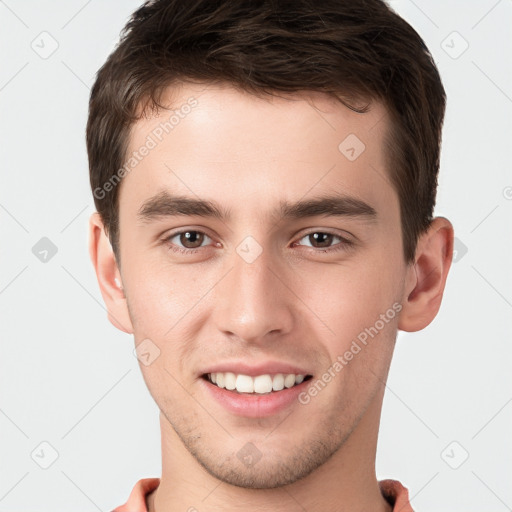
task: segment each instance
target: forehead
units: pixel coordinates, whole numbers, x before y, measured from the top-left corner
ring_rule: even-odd
[[[206,199],[220,197],[237,211],[243,205],[248,216],[250,206],[262,210],[262,199],[271,206],[271,201],[294,200],[335,190],[375,202],[396,201],[385,167],[383,140],[389,121],[385,107],[380,102],[372,102],[370,110],[363,114],[352,111],[334,98],[318,92],[306,92],[259,97],[226,85],[182,84],[167,90],[161,100],[171,108],[140,119],[131,128],[125,167],[127,171],[121,183],[120,206],[128,200],[133,207],[163,190]]]

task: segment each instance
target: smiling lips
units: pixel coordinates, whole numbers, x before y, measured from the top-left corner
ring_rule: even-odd
[[[219,363],[203,369],[199,376],[205,393],[231,414],[248,418],[264,418],[279,414],[288,408],[299,404],[297,398],[300,393],[309,386],[312,375],[305,366],[292,364],[277,360],[260,361],[252,364],[242,360],[233,360]]]
[[[251,376],[243,374],[236,374],[232,372],[213,372],[206,374],[206,378],[211,382],[220,388],[238,392],[238,393],[257,394],[267,394],[280,391],[286,388],[290,388],[301,383],[306,379],[310,378],[310,375],[296,374],[285,374],[281,373],[273,374],[264,374],[255,376]]]

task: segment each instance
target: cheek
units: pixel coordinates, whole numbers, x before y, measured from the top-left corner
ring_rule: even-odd
[[[334,375],[332,388],[318,400],[318,406],[329,410],[334,400],[346,415],[361,410],[362,404],[367,404],[381,384],[392,356],[400,306],[396,299],[396,272],[391,268],[363,265],[363,271],[355,267],[348,269],[333,269],[332,273],[326,271],[321,280],[316,279],[316,286],[308,289],[316,291],[309,294],[308,305],[323,322],[316,321],[321,338],[329,357],[330,367],[324,370]],[[319,376],[320,380],[330,379],[330,375]]]
[[[304,277],[302,284],[306,297],[305,301],[314,313],[326,324],[334,338],[340,341],[348,341],[362,330],[371,325],[394,304],[399,294],[397,283],[399,276],[395,268],[377,263],[373,265],[369,262],[363,264],[325,267],[324,272]]]
[[[133,316],[134,327],[139,334],[151,335],[162,338],[169,334],[180,319],[184,317],[194,304],[200,300],[202,288],[200,276],[198,272],[178,266],[171,269],[161,265],[152,265],[142,261],[138,263],[134,261],[132,265],[126,265],[126,272],[130,277],[126,285],[126,291],[130,306],[130,312]]]
[[[183,373],[183,369],[188,363],[190,357],[197,349],[198,329],[202,327],[202,322],[190,322],[202,312],[202,299],[211,287],[199,270],[176,266],[172,268],[161,264],[156,265],[138,263],[134,260],[125,266],[127,275],[131,277],[126,283],[126,295],[133,327],[136,346],[148,339],[156,346],[155,350],[159,356],[150,367],[141,364],[141,369],[155,386],[161,381],[169,381],[171,385],[173,380],[166,371]]]

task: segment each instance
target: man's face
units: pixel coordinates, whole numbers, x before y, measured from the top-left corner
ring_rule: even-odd
[[[272,487],[295,481],[322,465],[364,427],[366,417],[378,418],[385,377],[391,360],[407,268],[403,255],[398,199],[385,170],[383,140],[388,121],[384,107],[376,103],[368,114],[358,114],[323,95],[299,95],[262,100],[228,87],[191,85],[172,90],[173,109],[178,110],[193,96],[198,103],[186,108],[163,129],[173,112],[161,111],[158,117],[145,118],[133,125],[128,154],[145,146],[151,149],[122,181],[119,199],[121,277],[137,345],[143,342],[151,364],[140,364],[144,379],[162,413],[169,436],[179,436],[184,446],[209,473],[231,484],[250,487]],[[171,198],[177,196],[214,203],[226,217],[203,215],[172,207]],[[314,209],[280,208],[333,196],[349,200],[342,204],[328,206],[331,216]],[[278,374],[311,376],[295,386],[268,393],[269,383],[279,388],[283,383]],[[257,387],[263,394],[224,389],[207,380],[211,373],[219,384]],[[225,372],[242,375],[237,381]]]

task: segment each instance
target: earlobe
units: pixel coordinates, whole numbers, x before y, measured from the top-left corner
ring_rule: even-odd
[[[129,315],[126,299],[123,288],[121,276],[110,242],[106,234],[102,220],[98,212],[96,212],[91,215],[89,222],[89,254],[94,267],[102,296],[105,303],[110,322],[117,328],[129,334],[133,334],[133,329]]]
[[[398,329],[409,332],[418,331],[429,325],[438,313],[441,303],[446,281],[452,260],[454,231],[452,224],[445,217],[435,217],[427,231],[421,235],[418,241],[414,264],[408,267],[402,303],[403,307],[398,324]]]

